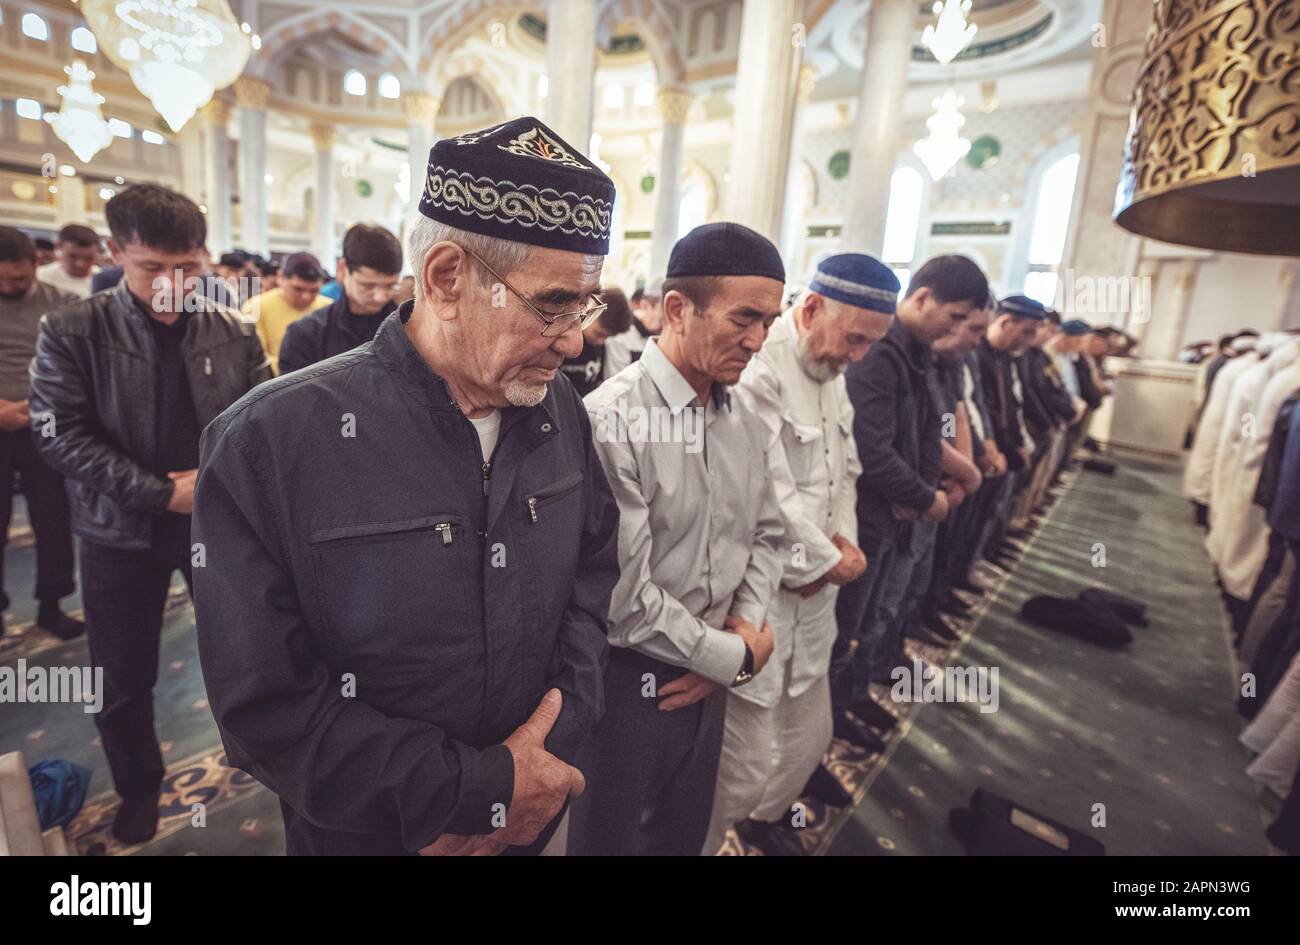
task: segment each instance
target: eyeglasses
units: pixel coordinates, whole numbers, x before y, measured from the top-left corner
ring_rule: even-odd
[[[549,315],[540,311],[526,296],[514,287],[477,254],[467,248],[461,248],[520,299],[543,324],[541,335],[545,337],[556,337],[563,334],[575,322],[579,323],[580,329],[584,330],[592,324],[604,313],[608,306],[599,295],[594,295],[583,309],[554,315]]]

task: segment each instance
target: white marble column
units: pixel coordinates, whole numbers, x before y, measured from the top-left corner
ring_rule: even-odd
[[[802,49],[795,44],[795,24],[802,16],[803,0],[745,0],[741,21],[735,103],[735,127],[732,145],[726,219],[744,224],[775,241],[779,239],[788,170],[788,160],[797,76]]]
[[[328,271],[333,272],[335,258],[339,253],[335,235],[335,193],[337,178],[333,150],[338,135],[334,125],[318,123],[311,125],[310,130],[315,149],[316,171],[313,242],[315,254]]]
[[[407,126],[410,191],[410,209],[417,207],[424,189],[427,173],[428,156],[434,141],[434,122],[439,109],[440,99],[431,93],[420,91],[402,93],[401,102]]]
[[[266,81],[251,77],[240,77],[234,85],[240,116],[240,139],[239,146],[240,168],[241,249],[265,255],[269,252],[269,230],[265,176],[267,169],[266,127],[270,85]]]
[[[802,171],[801,162],[802,145],[807,107],[818,76],[817,69],[808,63],[800,67],[797,87],[795,109],[792,126],[788,171],[782,221],[780,247],[789,277],[798,278],[802,275],[795,271],[797,264],[796,256],[803,242],[801,231],[804,223],[804,208],[801,203],[798,185]]]
[[[549,0],[547,16],[547,66],[548,86],[545,114],[545,121],[560,137],[585,155],[591,138],[596,57],[596,42],[597,0]]]
[[[850,168],[850,197],[842,232],[843,250],[880,256],[882,251],[891,180],[898,154],[908,67],[913,45],[919,38],[917,27],[918,5],[912,0],[873,0],[869,14],[864,64],[861,74]]]
[[[232,202],[230,172],[230,143],[227,129],[231,108],[223,98],[213,98],[202,110],[204,124],[205,146],[204,203],[207,209],[208,248],[214,262],[223,253],[232,248]]]
[[[655,180],[656,202],[649,277],[653,279],[663,275],[673,246],[676,240],[679,221],[680,188],[683,159],[685,125],[688,111],[693,101],[693,94],[683,89],[670,87],[659,90],[657,104],[663,122],[659,165]]]
[[[1080,161],[1061,269],[1076,284],[1106,285],[1115,279],[1128,279],[1137,274],[1142,253],[1142,239],[1119,227],[1112,219],[1130,115],[1130,100],[1142,59],[1146,33],[1152,19],[1151,6],[1126,0],[1107,0],[1103,10],[1104,44],[1096,46],[1086,110],[1081,119]],[[1133,320],[1134,311],[1112,311],[1100,303],[1091,311],[1080,311],[1077,316],[1098,325],[1125,325]],[[1162,330],[1157,325],[1145,326],[1146,335]],[[1097,291],[1094,295],[1100,300],[1110,294]]]

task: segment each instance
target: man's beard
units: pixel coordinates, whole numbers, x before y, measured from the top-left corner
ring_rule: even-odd
[[[540,384],[528,384],[515,380],[508,382],[505,392],[506,399],[510,404],[520,407],[535,407],[545,399],[548,389],[548,385],[544,383]]]
[[[842,364],[831,364],[813,357],[809,350],[807,336],[800,336],[797,342],[797,353],[798,359],[805,373],[813,380],[819,383],[827,383],[835,379],[844,372],[846,365]]]

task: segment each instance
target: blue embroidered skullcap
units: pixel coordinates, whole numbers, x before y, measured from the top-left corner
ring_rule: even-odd
[[[1007,296],[999,301],[997,310],[999,314],[1009,314],[1018,319],[1032,319],[1039,321],[1046,319],[1046,309],[1042,303],[1023,295]]]
[[[585,254],[608,255],[615,191],[613,182],[581,152],[567,144],[537,118],[523,117],[479,131],[437,141],[430,151],[424,188],[418,206],[421,214],[449,226],[497,238]]]
[[[856,253],[844,253],[831,256],[821,261],[808,289],[822,296],[854,307],[870,309],[891,314],[895,313],[901,283],[891,268],[872,256]]]
[[[1090,333],[1092,330],[1091,326],[1085,321],[1080,319],[1071,319],[1062,323],[1061,328],[1063,333],[1068,336],[1081,336]]]
[[[694,276],[764,276],[784,283],[785,273],[779,251],[770,240],[753,230],[740,224],[726,222],[699,225],[675,243],[667,265],[666,279]]]

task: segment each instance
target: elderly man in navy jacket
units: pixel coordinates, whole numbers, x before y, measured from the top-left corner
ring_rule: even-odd
[[[587,412],[558,367],[582,347],[581,329],[600,315],[599,277],[608,244],[615,188],[604,173],[535,118],[523,118],[435,144],[408,248],[418,294],[384,322],[371,342],[256,389],[205,431],[193,534],[205,559],[194,571],[200,652],[211,704],[230,759],[280,796],[289,853],[487,853],[535,851],[545,843],[569,798],[582,792],[585,778],[571,763],[603,712],[607,610],[617,574],[618,511],[595,453]]]

